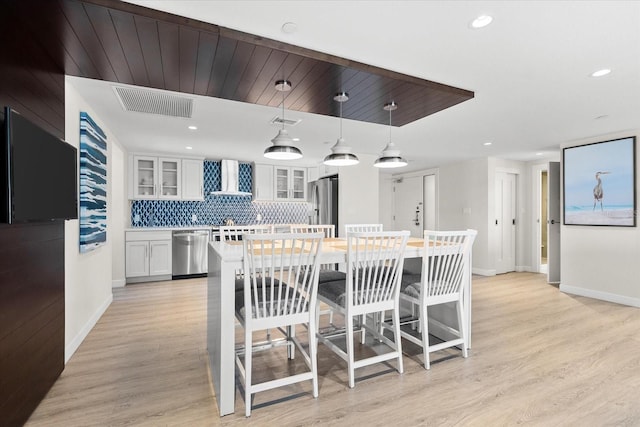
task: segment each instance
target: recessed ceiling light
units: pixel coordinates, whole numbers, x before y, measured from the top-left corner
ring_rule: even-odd
[[[488,146],[492,145],[492,142],[484,142],[483,144],[484,146]]]
[[[483,28],[491,23],[493,19],[491,16],[487,15],[483,15],[479,16],[471,22],[470,27],[476,29]]]
[[[286,33],[287,34],[291,34],[296,32],[298,28],[296,23],[292,22],[287,22],[283,24],[281,28],[282,32]]]
[[[189,125],[191,126],[188,126],[188,129],[192,130],[196,130],[198,129],[197,126],[193,125]]]
[[[591,74],[592,77],[601,77],[611,73],[611,70],[609,69],[603,69],[596,71]]]
[[[188,150],[192,150],[194,148],[190,146],[188,146],[184,147]]]
[[[544,154],[542,152],[538,152],[537,151],[536,156],[541,156]]]
[[[292,140],[296,142],[300,141],[300,138],[295,137],[297,138],[292,138]]]

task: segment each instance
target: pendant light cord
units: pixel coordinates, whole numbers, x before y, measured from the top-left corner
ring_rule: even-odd
[[[389,142],[391,142],[391,138],[392,120],[391,116],[392,112],[392,108],[389,108]]]
[[[282,93],[282,129],[283,131],[285,126],[285,122],[284,109],[285,111],[284,105],[285,99],[284,90],[281,91]],[[286,80],[282,80],[284,81],[286,82]],[[287,84],[286,83],[282,83],[285,84]],[[284,87],[282,88],[284,89]]]
[[[343,102],[341,101],[339,101],[340,107],[340,139],[342,139],[342,106]]]

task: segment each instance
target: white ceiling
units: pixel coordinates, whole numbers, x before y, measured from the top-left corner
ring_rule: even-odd
[[[558,152],[560,143],[611,133],[640,128],[640,1],[253,1],[127,0],[132,3],[169,12],[469,90],[475,91],[475,98],[391,131],[393,140],[411,164],[407,168],[392,170],[396,173],[427,168],[472,158],[491,156],[520,160],[534,160],[537,152],[547,156]],[[69,77],[120,142],[130,151],[145,151],[265,162],[262,153],[278,130],[268,122],[281,113],[280,109],[198,96],[195,101],[193,119],[180,119],[123,111],[109,83]],[[305,165],[318,164],[338,138],[339,124],[337,119],[287,110],[284,117],[303,120],[289,131],[293,137],[299,137]],[[377,155],[389,140],[388,126],[344,120],[343,135],[356,153]],[[470,29],[470,21],[484,13],[494,17],[492,24],[482,29]],[[291,35],[280,31],[284,22],[295,22],[299,30]],[[609,75],[599,78],[590,77],[591,72],[604,68],[613,69]],[[198,125],[198,131],[188,131],[188,124]]]

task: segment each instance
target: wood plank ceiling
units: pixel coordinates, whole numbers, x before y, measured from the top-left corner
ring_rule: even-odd
[[[425,80],[291,45],[119,1],[102,0],[28,0],[15,7],[31,7],[35,10],[46,2],[45,13],[36,13],[28,24],[38,35],[45,48],[63,68],[66,74],[83,77],[220,98],[274,107],[281,105],[281,94],[273,87],[276,80],[286,78],[292,82],[292,89],[286,96],[285,109],[326,115],[339,116],[339,106],[332,98],[336,92],[347,91],[351,100],[343,105],[343,117],[351,119],[388,125],[388,113],[381,108],[392,99],[401,106],[394,114],[394,126],[401,126],[473,98],[473,92]]]

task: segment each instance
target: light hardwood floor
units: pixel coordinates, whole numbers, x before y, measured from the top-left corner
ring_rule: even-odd
[[[447,350],[433,354],[431,371],[422,368],[420,350],[405,341],[405,374],[397,374],[394,363],[357,370],[355,389],[348,389],[346,364],[325,347],[319,346],[320,396],[312,399],[310,382],[257,394],[251,418],[244,418],[244,402],[238,390],[235,414],[220,418],[208,379],[205,334],[206,310],[206,278],[136,285],[114,290],[114,301],[69,362],[62,375],[30,419],[26,426],[145,426],[290,425],[459,425],[492,426],[522,424],[552,426],[640,425],[640,309],[562,294],[556,287],[546,283],[543,274],[514,273],[491,277],[473,277],[473,341],[469,359],[462,359],[457,351]],[[296,369],[302,362],[298,359],[288,367],[284,348],[256,357],[256,363],[267,367],[256,374],[264,378],[285,369]]]

